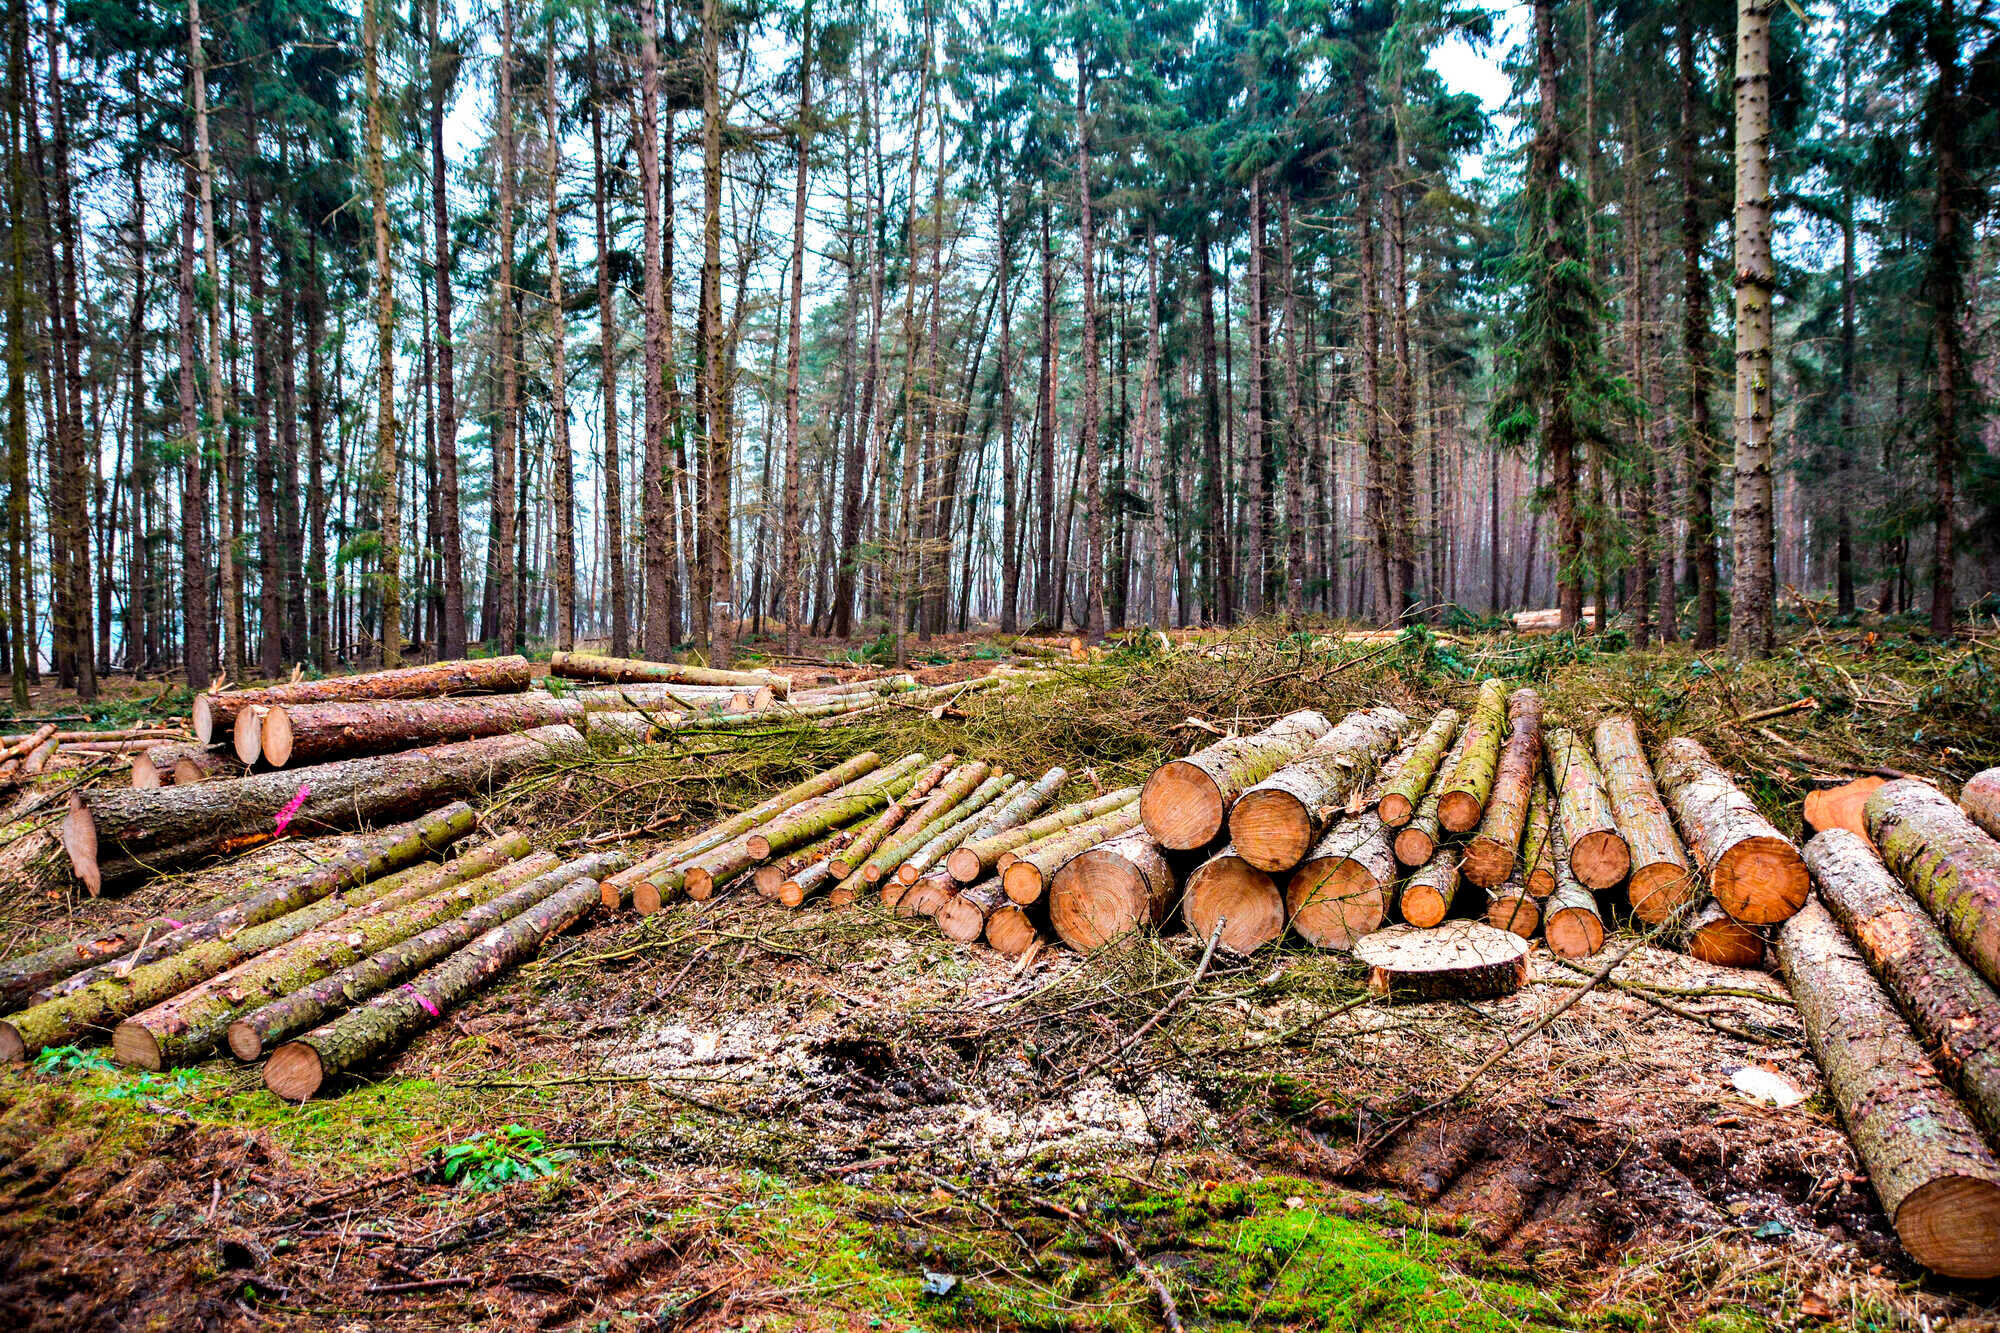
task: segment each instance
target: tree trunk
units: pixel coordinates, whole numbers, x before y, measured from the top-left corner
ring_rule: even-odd
[[[1658,750],[1658,782],[1688,847],[1708,880],[1712,895],[1733,918],[1750,926],[1783,922],[1797,912],[1809,893],[1809,877],[1796,849],[1763,817],[1754,803],[1692,738],[1675,738]]]
[[[1735,287],[1736,356],[1732,606],[1729,650],[1732,660],[1770,656],[1775,648],[1772,483],[1775,412],[1773,396],[1773,301],[1775,282],[1771,250],[1770,144],[1771,14],[1774,0],[1738,0],[1735,51]]]
[[[400,559],[401,520],[394,392],[395,368],[395,317],[394,272],[390,256],[390,226],[383,147],[385,109],[379,74],[380,0],[362,0],[362,44],[366,106],[365,157],[373,220],[373,271],[376,295],[376,371],[377,387],[376,444],[374,464],[378,537],[377,570],[382,668],[391,669],[401,666],[402,650]],[[511,246],[503,243],[503,252],[511,259]],[[509,206],[503,188],[503,211]]]
[[[26,283],[27,259],[23,201],[28,191],[21,141],[22,93],[26,82],[27,20],[25,3],[13,7],[8,25],[8,76],[5,89],[8,147],[9,198],[16,203],[16,225],[10,226],[9,298],[7,312],[7,450],[8,494],[7,527],[9,583],[6,614],[11,699],[17,711],[28,708],[31,655],[27,625],[32,594],[27,380],[29,299]],[[194,386],[192,238],[192,190],[184,190],[181,229],[179,391],[184,470],[193,474],[196,484],[184,490],[183,511],[199,514],[200,449],[193,400]],[[197,688],[196,673],[213,671],[195,631],[196,594],[192,580],[186,600],[189,686]],[[183,533],[184,568],[200,569],[200,529],[195,525]]]
[[[515,504],[519,410],[519,352],[516,333],[514,226],[515,186],[515,128],[512,98],[514,19],[513,0],[501,0],[501,41],[498,66],[495,122],[499,256],[495,350],[500,376],[500,398],[490,494],[489,593],[494,619],[482,626],[483,634],[501,653],[513,652],[521,640],[516,607],[516,568],[514,552],[518,515]]]
[[[1477,827],[1495,782],[1503,735],[1508,726],[1504,685],[1496,678],[1483,681],[1465,730],[1458,762],[1441,777],[1437,790],[1439,820],[1444,830],[1466,834]]]
[[[1284,892],[1291,927],[1309,943],[1321,949],[1351,950],[1359,939],[1379,929],[1387,913],[1396,864],[1388,830],[1372,812],[1342,819],[1324,836],[1292,874]]]
[[[793,229],[785,398],[786,444],[780,541],[780,591],[785,623],[785,652],[796,656],[800,651],[803,614],[800,583],[800,457],[802,445],[799,394],[805,265],[807,261],[805,230],[813,111],[811,73],[814,34],[811,0],[803,8],[799,75]]]
[[[1207,213],[1203,211],[1198,222],[1199,272],[1197,276],[1203,363],[1203,508],[1205,517],[1202,561],[1205,581],[1204,614],[1209,621],[1226,625],[1234,622],[1235,614],[1227,517],[1222,422],[1222,385],[1218,374],[1216,324],[1214,312],[1215,278]]]
[[[1884,860],[1939,923],[1966,960],[1990,982],[2000,987],[2000,846],[1932,786],[1913,778],[1888,782],[1869,797],[1864,810],[1869,833]]]
[[[270,707],[263,719],[262,758],[274,767],[315,764],[334,759],[529,730],[536,727],[561,724],[584,727],[585,705],[576,699],[528,694],[496,698],[443,698],[384,702],[358,701]]]
[[[1934,575],[1929,625],[1934,634],[1947,637],[1955,631],[1955,577],[1956,495],[1961,449],[1960,407],[1966,386],[1963,328],[1965,273],[1971,248],[1963,231],[1969,191],[1961,154],[1964,111],[1960,102],[1959,31],[1956,0],[1940,0],[1925,34],[1925,48],[1938,74],[1927,121],[1935,176],[1932,231],[1925,284],[1931,324],[1930,343],[1936,378],[1932,410],[1934,481]]]
[[[1719,579],[1713,506],[1714,466],[1709,388],[1709,350],[1708,280],[1704,263],[1701,202],[1697,192],[1699,133],[1697,114],[1695,47],[1692,15],[1683,15],[1677,26],[1678,69],[1681,98],[1678,146],[1682,208],[1681,231],[1683,250],[1683,354],[1688,378],[1686,436],[1688,562],[1695,572],[1697,601],[1694,647],[1701,649],[1716,646],[1718,627],[1717,587]]]
[[[1279,719],[1261,732],[1223,739],[1183,759],[1173,760],[1156,770],[1145,782],[1139,804],[1143,821],[1154,837],[1170,850],[1185,851],[1205,847],[1222,833],[1231,806],[1240,794],[1298,756],[1331,730],[1331,724],[1318,711],[1302,710]]]
[[[702,613],[709,628],[709,660],[725,668],[732,661],[735,626],[739,611],[734,598],[730,523],[733,446],[730,433],[733,375],[724,365],[725,338],[721,310],[721,272],[722,120],[719,55],[721,18],[720,0],[700,0],[703,185],[702,361],[706,410],[703,434],[703,559],[707,595]]]
[[[437,652],[442,659],[462,658],[467,650],[457,442],[459,413],[454,374],[453,268],[444,137],[449,59],[438,38],[439,0],[427,0],[425,10],[427,32],[433,238],[436,297],[438,416],[436,448],[438,467],[436,504],[439,515],[442,610]]]
[[[552,25],[545,36],[544,113],[544,144],[547,197],[546,238],[551,329],[550,383],[553,504],[555,509],[554,556],[555,623],[553,636],[557,650],[569,651],[574,648],[576,616],[576,576],[574,474],[569,436],[566,364],[567,320],[562,273],[559,185],[562,165],[561,132],[558,109],[559,73]]]
[[[1395,776],[1383,790],[1376,803],[1376,812],[1387,828],[1396,829],[1408,824],[1440,769],[1440,765],[1452,748],[1460,717],[1456,708],[1445,708],[1437,714]]]
[[[1611,889],[1626,878],[1632,864],[1631,850],[1620,832],[1603,776],[1583,739],[1567,729],[1559,728],[1550,730],[1547,739],[1551,776],[1555,791],[1555,827],[1566,851],[1558,860],[1566,862],[1578,880],[1589,890]],[[1556,867],[1559,885],[1563,869]]]
[[[1353,712],[1277,771],[1244,790],[1229,809],[1228,829],[1238,855],[1257,868],[1274,874],[1289,871],[1305,857],[1345,801],[1374,775],[1395,748],[1409,720],[1400,712],[1387,706]]]
[[[1909,1256],[1943,1276],[1988,1279],[2000,1274],[2000,1166],[1967,1113],[1947,1088],[1932,1061],[1826,908],[1810,903],[1780,933],[1777,954],[1814,1054],[1872,1186]]]
[[[1264,301],[1264,228],[1262,198],[1262,171],[1250,179],[1248,197],[1249,217],[1246,295],[1248,310],[1248,384],[1245,397],[1246,458],[1244,463],[1246,536],[1244,555],[1244,610],[1253,617],[1266,612],[1265,592],[1269,569],[1267,530],[1268,499],[1263,489],[1268,447],[1264,406],[1265,392],[1266,311]]]
[[[1085,850],[1065,861],[1055,873],[1049,887],[1049,910],[1053,928],[1064,943],[1081,953],[1090,953],[1136,929],[1157,927],[1166,919],[1178,882],[1159,844],[1144,829],[1135,829]]]
[[[1532,689],[1515,690],[1508,700],[1509,732],[1496,765],[1494,782],[1477,831],[1466,846],[1462,873],[1474,884],[1484,888],[1496,887],[1514,875],[1534,789],[1539,784],[1543,757],[1543,737],[1541,727],[1541,699]],[[1554,754],[1554,736],[1551,732],[1550,753]]]
[[[420,699],[472,693],[509,693],[528,689],[533,668],[526,658],[516,656],[439,663],[255,689],[197,695],[192,712],[195,737],[204,744],[220,744],[247,710],[277,706],[367,700]]]
[[[1700,889],[1658,790],[1632,717],[1611,717],[1599,722],[1594,733],[1596,756],[1601,765],[1611,812],[1630,853],[1631,869],[1626,893],[1634,914],[1649,925],[1661,923]]]

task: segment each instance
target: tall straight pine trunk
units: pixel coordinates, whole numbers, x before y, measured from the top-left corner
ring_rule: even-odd
[[[1734,556],[1729,654],[1735,660],[1769,656],[1775,648],[1773,540],[1773,341],[1770,168],[1769,163],[1772,0],[1738,0],[1734,89],[1736,128],[1735,224],[1736,383],[1734,397]]]

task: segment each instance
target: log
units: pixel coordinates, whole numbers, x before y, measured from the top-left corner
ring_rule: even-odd
[[[802,905],[806,898],[835,882],[831,870],[833,862],[830,857],[817,860],[790,873],[782,880],[773,896],[785,906],[794,908]]]
[[[749,689],[770,688],[778,699],[785,699],[790,693],[789,678],[765,672],[736,671],[674,663],[661,663],[635,659],[589,656],[564,652],[551,653],[549,669],[551,675],[568,679],[604,681],[617,684],[644,683],[723,685]]]
[[[1067,769],[1052,766],[1042,777],[1032,784],[1023,783],[1019,791],[997,805],[972,833],[967,842],[989,839],[1028,823],[1037,813],[1049,805],[1068,778]]]
[[[1612,888],[1625,879],[1631,868],[1631,853],[1614,816],[1604,778],[1588,748],[1576,734],[1562,727],[1549,730],[1547,741],[1555,799],[1553,824],[1567,853],[1567,865],[1582,886],[1591,890]]]
[[[1553,799],[1546,771],[1532,783],[1527,822],[1523,834],[1521,854],[1517,864],[1516,878],[1531,897],[1544,898],[1554,891],[1556,882],[1552,837]]]
[[[879,847],[884,839],[904,824],[914,810],[924,804],[940,782],[950,775],[957,763],[957,755],[948,753],[920,772],[909,790],[890,803],[875,817],[857,831],[855,837],[830,860],[829,872],[834,880],[845,880]]]
[[[1045,936],[1028,909],[1008,901],[996,908],[988,918],[986,926],[986,943],[997,952],[1008,957],[1020,957]]]
[[[1475,921],[1460,919],[1429,929],[1405,925],[1392,926],[1363,937],[1354,945],[1354,958],[1369,968],[1368,985],[1375,993],[1426,1000],[1497,998],[1516,993],[1528,977],[1529,942],[1514,933]]]
[[[1439,848],[1429,862],[1411,872],[1397,893],[1397,907],[1405,923],[1418,927],[1434,927],[1445,920],[1457,895],[1463,871],[1451,848]]]
[[[511,885],[499,876],[488,875],[402,904],[374,903],[351,910],[324,925],[231,968],[117,1024],[112,1035],[112,1055],[120,1064],[155,1071],[201,1059],[218,1048],[233,1018],[454,918],[508,891]],[[630,858],[610,851],[583,859],[580,876],[602,867],[621,868]]]
[[[1438,812],[1441,826],[1452,833],[1469,833],[1478,826],[1495,779],[1502,740],[1508,729],[1504,686],[1497,678],[1483,681],[1468,721],[1457,764],[1444,776],[1438,789]]]
[[[144,789],[158,788],[175,780],[176,765],[179,761],[207,753],[206,748],[191,742],[174,742],[163,744],[155,744],[139,750],[133,755],[131,773],[131,787]]]
[[[1053,928],[1060,939],[1078,952],[1090,953],[1140,927],[1157,927],[1165,920],[1177,888],[1176,879],[1157,840],[1145,828],[1136,828],[1089,848],[1065,861],[1054,875],[1049,888],[1049,911]]]
[[[757,867],[753,874],[753,881],[760,896],[775,900],[779,898],[784,885],[813,864],[827,864],[835,851],[854,836],[856,829],[851,827],[830,829],[815,840],[804,846],[779,856]],[[799,905],[796,898],[789,906]]]
[[[1304,710],[1287,715],[1260,732],[1224,739],[1182,759],[1170,761],[1148,777],[1139,800],[1141,820],[1164,848],[1185,851],[1208,846],[1222,833],[1230,808],[1239,794],[1297,756],[1332,727],[1320,712]]]
[[[224,779],[242,777],[248,774],[248,767],[233,754],[218,750],[205,750],[198,753],[180,757],[173,766],[172,777],[176,785],[188,785],[220,778]]]
[[[380,992],[364,1004],[278,1048],[264,1066],[265,1084],[273,1093],[289,1101],[304,1101],[320,1091],[330,1078],[398,1046],[491,981],[495,975],[537,951],[543,942],[581,920],[600,900],[598,883],[584,876],[490,930],[401,985]]]
[[[1399,829],[1410,821],[1448,754],[1453,753],[1460,715],[1455,708],[1445,708],[1436,715],[1394,779],[1385,787],[1377,801],[1376,812],[1388,829]]]
[[[192,713],[195,738],[205,745],[219,744],[218,732],[232,733],[241,711],[254,707],[354,700],[419,698],[468,693],[506,693],[528,689],[533,668],[523,656],[444,662],[261,688],[200,694],[195,697]]]
[[[43,744],[57,735],[57,726],[53,723],[46,723],[30,734],[0,745],[0,762],[22,759]]]
[[[1527,890],[1519,879],[1511,879],[1505,883],[1487,891],[1486,923],[1496,928],[1510,931],[1527,940],[1533,937],[1541,923],[1542,899]]]
[[[565,690],[558,696],[533,691],[529,697],[558,697],[579,704],[589,713],[636,711],[668,720],[685,711],[700,713],[734,713],[755,712],[771,707],[776,698],[769,687],[706,686],[659,684],[631,684]]]
[[[120,962],[141,949],[150,954],[153,942],[209,918],[265,887],[267,881],[252,881],[245,886],[177,914],[152,917],[64,940],[0,962],[0,1013],[56,997],[55,987],[69,978],[101,964]]]
[[[1713,899],[1706,899],[1688,923],[1684,950],[1689,956],[1714,965],[1744,969],[1761,968],[1766,952],[1766,943],[1762,933],[1731,918]]]
[[[242,1015],[227,1026],[229,1050],[240,1060],[253,1061],[278,1044],[369,998],[449,955],[485,931],[512,918],[588,874],[590,867],[621,863],[628,858],[615,853],[607,857],[595,856],[557,866],[472,907],[467,911],[298,988]]]
[[[1560,629],[1562,613],[1560,607],[1512,612],[1511,621],[1516,633],[1549,633]],[[1590,623],[1594,621],[1596,610],[1595,605],[1583,607],[1577,625],[1579,629],[1587,630]]]
[[[936,918],[940,931],[948,938],[961,943],[977,942],[985,933],[991,916],[1008,902],[999,880],[995,877],[962,887],[958,893],[939,909]]]
[[[273,767],[321,763],[327,760],[530,730],[560,723],[582,728],[586,712],[580,703],[543,694],[508,696],[269,705],[262,717],[262,758]]]
[[[1479,887],[1490,888],[1506,881],[1514,872],[1528,816],[1533,789],[1538,784],[1542,765],[1541,702],[1534,690],[1525,688],[1514,691],[1508,698],[1508,736],[1503,743],[1489,797],[1476,832],[1467,845],[1460,870],[1466,879]]]
[[[896,870],[897,877],[909,885],[935,868],[943,870],[939,863],[968,838],[985,820],[992,806],[1011,798],[1018,789],[1028,785],[1009,774],[1000,774],[988,778],[953,814],[956,820],[947,824],[907,857]]]
[[[1835,828],[1846,828],[1866,838],[1867,832],[1863,811],[1868,797],[1889,780],[1883,777],[1870,775],[1835,787],[1818,789],[1808,792],[1803,803],[1803,816],[1806,826],[1815,833]]]
[[[912,755],[889,767],[876,770],[765,823],[738,838],[682,861],[676,870],[690,899],[703,902],[712,896],[718,884],[743,873],[769,857],[805,845],[831,828],[851,822],[892,799],[913,777],[922,755]],[[638,902],[642,915],[657,909],[657,903]]]
[[[1140,789],[1129,786],[1071,805],[986,837],[969,839],[948,858],[948,869],[961,883],[970,883],[995,870],[1004,868],[1000,863],[1002,857],[1064,830],[1114,811],[1138,801]]]
[[[1990,836],[2000,840],[2000,766],[1975,774],[1961,789],[1959,801],[1962,810]]]
[[[1713,897],[1732,917],[1750,926],[1784,922],[1804,905],[1810,889],[1808,874],[1796,848],[1778,832],[1697,741],[1683,737],[1667,741],[1658,751],[1658,781],[1685,842],[1706,877]]]
[[[1205,941],[1214,935],[1218,921],[1226,922],[1217,941],[1218,947],[1243,956],[1283,936],[1287,916],[1284,898],[1272,876],[1238,855],[1232,846],[1227,846],[1189,874],[1180,906],[1182,921],[1196,938]]]
[[[904,885],[904,890],[895,904],[898,917],[909,918],[920,917],[935,918],[936,914],[956,893],[956,885],[945,873],[940,872]]]
[[[1373,813],[1366,813],[1337,823],[1293,872],[1285,888],[1289,924],[1303,938],[1320,949],[1349,950],[1360,937],[1380,929],[1388,909],[1388,887],[1393,883],[1395,864],[1388,831]]]
[[[616,911],[632,901],[636,887],[641,883],[652,884],[654,876],[667,875],[676,861],[719,845],[752,830],[767,819],[802,802],[832,790],[879,766],[879,753],[867,750],[772,796],[756,806],[725,819],[652,854],[629,869],[604,878],[601,885],[605,907]],[[674,878],[670,888],[652,888],[660,897],[680,887],[679,878]]]
[[[378,903],[399,905],[481,877],[544,869],[533,857],[494,869],[494,861],[515,856],[524,842],[515,834],[440,866],[418,866],[359,886],[345,894],[325,897],[297,910],[225,936],[209,939],[129,971],[110,970],[86,987],[28,1008],[0,1025],[0,1060],[21,1060],[43,1047],[70,1041],[91,1028],[102,1028],[169,998],[267,950],[278,947],[358,907]]]
[[[1842,925],[1950,1081],[1960,1090],[1966,1105],[1991,1141],[2000,1142],[2000,998],[1956,952],[1938,925],[1890,873],[1866,838],[1845,829],[1832,829],[1808,841],[1803,854],[1825,906]]]
[[[1121,838],[1141,824],[1140,803],[1135,802],[1051,836],[1035,844],[1019,849],[1016,859],[1002,871],[1003,888],[1012,902],[1023,906],[1042,900],[1052,877],[1072,858],[1099,843]]]
[[[1630,868],[1626,894],[1634,915],[1648,924],[1659,924],[1699,893],[1700,885],[1674,828],[1639,737],[1636,723],[1629,715],[1603,719],[1594,730],[1593,740],[1612,816],[1629,852]]]
[[[447,800],[493,790],[524,770],[566,749],[582,750],[582,736],[571,726],[549,726],[514,735],[498,736],[225,781],[147,790],[101,788],[73,794],[61,835],[75,876],[95,895],[105,884],[138,878],[146,873],[271,840],[280,834],[276,817],[302,796],[283,832],[297,837],[344,830],[368,821],[392,818]]]
[[[1591,956],[1602,949],[1605,933],[1604,922],[1594,894],[1579,883],[1567,877],[1543,903],[1543,930],[1550,952],[1558,957],[1572,959]]]
[[[1787,921],[1778,937],[1777,955],[1814,1055],[1867,1175],[1906,1252],[1920,1264],[1946,1277],[1981,1280],[2000,1276],[2000,1164],[1910,1028],[1831,915],[1818,903],[1809,903]]]
[[[1960,954],[1991,984],[2000,988],[2000,843],[1987,836],[1959,809],[1928,783],[1904,778],[1887,783],[1870,797],[1864,808],[1870,834],[1883,859],[1937,921]]]
[[[1392,750],[1409,722],[1401,712],[1384,706],[1352,712],[1294,760],[1244,791],[1228,812],[1229,836],[1239,855],[1257,868],[1274,873],[1290,871],[1305,858],[1347,798],[1380,766],[1382,758]]]
[[[190,916],[130,950],[94,960],[91,966],[73,970],[29,995],[26,1003],[37,1004],[80,990],[115,971],[124,972],[166,958],[186,949],[276,919],[329,896],[372,882],[391,872],[413,864],[471,834],[477,819],[469,806],[458,801],[420,818],[352,840],[347,848],[316,865],[252,882],[241,895],[217,900],[212,911]],[[493,860],[489,870],[527,854],[526,837],[515,833],[481,850]]]
[[[1443,783],[1455,768],[1463,752],[1466,735],[1462,730],[1458,740],[1440,766],[1439,771],[1408,822],[1399,829],[1393,830],[1392,849],[1398,862],[1407,867],[1421,866],[1429,861],[1444,833],[1438,810]]]
[[[988,776],[991,767],[983,761],[972,761],[960,765],[938,785],[929,798],[901,824],[893,837],[885,838],[883,844],[847,878],[858,880],[857,887],[877,884],[930,838],[956,820],[954,813]]]

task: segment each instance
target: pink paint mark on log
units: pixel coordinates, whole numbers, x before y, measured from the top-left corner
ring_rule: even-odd
[[[282,835],[293,818],[302,807],[310,792],[309,783],[302,782],[294,795],[278,813],[275,822],[275,831],[277,835]]]
[[[430,1000],[410,983],[405,982],[401,988],[408,991],[427,1012],[433,1019],[441,1016],[440,1012]]]

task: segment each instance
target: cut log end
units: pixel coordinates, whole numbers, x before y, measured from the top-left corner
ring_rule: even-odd
[[[147,754],[142,751],[133,756],[131,771],[131,787],[145,789],[159,788],[165,785],[172,772],[163,775]]]
[[[1521,936],[1480,922],[1460,920],[1432,929],[1396,925],[1369,935],[1355,945],[1355,958],[1370,968],[1369,985],[1376,992],[1426,999],[1457,998],[1495,998],[1516,993],[1527,978],[1530,945]]]
[[[197,739],[203,745],[213,744],[214,718],[214,709],[209,695],[205,693],[195,695],[191,711],[193,728]]]
[[[1421,827],[1406,826],[1396,834],[1393,844],[1393,854],[1400,864],[1407,867],[1421,866],[1430,860],[1436,849],[1436,841],[1429,831]]]
[[[1513,933],[1525,939],[1532,938],[1541,923],[1541,905],[1533,895],[1524,890],[1506,889],[1493,891],[1489,894],[1486,918],[1487,924]]]
[[[158,1072],[165,1067],[164,1054],[154,1033],[139,1023],[127,1021],[118,1024],[113,1030],[112,1045],[113,1058],[122,1066]]]
[[[1148,906],[1150,895],[1142,873],[1128,860],[1099,847],[1085,851],[1066,864],[1058,874],[1056,891],[1051,893],[1050,915],[1058,936],[1082,953],[1094,950],[1150,920]]]
[[[1017,861],[1007,867],[1002,874],[1002,887],[1009,900],[1019,906],[1026,906],[1041,900],[1045,887],[1045,881],[1040,869],[1028,861]]]
[[[753,882],[760,896],[767,898],[774,898],[778,896],[786,880],[785,867],[775,864],[767,864],[756,868],[753,874]]]
[[[1622,836],[1613,831],[1595,830],[1578,836],[1570,845],[1570,867],[1580,883],[1593,890],[1608,889],[1622,882],[1630,872],[1631,860],[1629,848]]]
[[[1458,833],[1470,832],[1478,826],[1483,813],[1483,803],[1470,793],[1455,790],[1441,793],[1438,803],[1438,818],[1444,829]]]
[[[1888,781],[1878,776],[1868,776],[1835,787],[1813,790],[1806,795],[1803,804],[1803,820],[1815,833],[1843,827],[1863,837],[1868,837],[1863,811],[1869,796]]]
[[[1349,950],[1362,937],[1380,928],[1387,911],[1383,885],[1363,866],[1347,859],[1329,860],[1308,861],[1295,872],[1287,887],[1286,904],[1292,927],[1304,939],[1322,949]]]
[[[976,942],[987,927],[987,918],[977,902],[960,894],[953,897],[938,910],[935,918],[940,931],[948,938],[960,943]]]
[[[1626,888],[1628,901],[1635,917],[1650,925],[1656,925],[1665,920],[1700,891],[1700,879],[1690,871],[1671,863],[1663,862],[1634,868]]]
[[[98,856],[98,839],[95,819],[79,794],[72,794],[69,807],[62,824],[61,839],[76,878],[84,884],[93,897],[101,893],[102,879]]]
[[[1390,792],[1383,795],[1377,805],[1377,815],[1385,826],[1393,828],[1400,828],[1409,822],[1414,813],[1415,807],[1413,802],[1401,792]]]
[[[17,1029],[11,1022],[0,1022],[0,1062],[15,1063],[23,1061],[27,1056],[26,1046]]]
[[[966,847],[962,846],[950,853],[946,863],[946,869],[953,879],[962,884],[974,882],[984,873],[979,854]]]
[[[772,854],[772,846],[768,838],[761,835],[753,834],[746,839],[746,846],[752,858],[758,860],[768,859]]]
[[[1265,788],[1247,792],[1229,813],[1230,836],[1239,856],[1257,869],[1270,873],[1280,873],[1294,868],[1311,850],[1316,832],[1312,811],[1296,796],[1284,790]]]
[[[325,1080],[324,1067],[319,1052],[305,1042],[293,1041],[279,1047],[264,1065],[264,1078],[267,1088],[283,1100],[302,1102],[316,1094]]]
[[[1145,783],[1140,799],[1140,816],[1146,828],[1162,846],[1175,850],[1193,850],[1207,845],[1221,833],[1226,815],[1223,797],[1213,778],[1197,765],[1177,759],[1156,770]]]
[[[1183,919],[1192,933],[1204,942],[1213,934],[1218,920],[1226,921],[1218,941],[1219,947],[1243,956],[1283,935],[1286,915],[1284,900],[1271,876],[1237,855],[1215,857],[1189,875],[1182,907]]]
[[[1460,869],[1466,880],[1481,888],[1491,888],[1506,882],[1513,874],[1517,857],[1515,848],[1496,838],[1479,835],[1468,842]]]
[[[238,758],[246,765],[254,765],[263,754],[263,722],[270,710],[261,706],[252,706],[241,709],[235,718],[233,730],[233,749]]]
[[[1561,958],[1572,959],[1592,956],[1602,948],[1605,934],[1601,915],[1582,907],[1555,905],[1543,924],[1544,935],[1551,953]]]
[[[686,871],[683,886],[690,899],[697,901],[708,901],[713,895],[716,887],[713,875],[709,870],[697,864],[689,867]]]
[[[242,1019],[231,1023],[227,1031],[227,1041],[233,1055],[243,1062],[253,1062],[261,1058],[264,1053],[262,1035],[255,1026]]]
[[[1435,927],[1442,923],[1449,909],[1449,903],[1434,884],[1412,882],[1403,887],[1399,900],[1401,914],[1408,925],[1423,928]]]
[[[1714,867],[1711,891],[1728,914],[1747,925],[1779,924],[1797,913],[1807,900],[1810,884],[1809,875],[1797,849],[1782,837],[1752,836],[1733,845]]]
[[[1766,943],[1759,933],[1730,917],[1712,902],[1696,919],[1690,930],[1686,951],[1689,956],[1712,965],[1743,969],[1758,968],[1764,963]]]
[[[633,886],[632,901],[636,913],[641,916],[648,916],[659,911],[663,904],[663,896],[658,886],[648,882],[642,882]]]
[[[986,923],[986,940],[989,946],[1007,957],[1019,957],[1033,945],[1039,934],[1029,915],[1018,906],[1006,905],[996,910]]]
[[[1989,1279],[2000,1275],[2000,1184],[1981,1177],[1947,1174],[1917,1187],[1897,1208],[1894,1220],[1898,1238],[1913,1258],[1936,1273],[1958,1279]]]
[[[295,739],[293,726],[287,709],[281,705],[273,705],[264,718],[262,728],[262,755],[274,767],[285,767],[289,762],[293,752]]]

